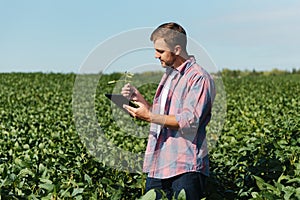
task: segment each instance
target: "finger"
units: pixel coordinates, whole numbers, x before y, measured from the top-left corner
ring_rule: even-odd
[[[144,107],[144,104],[138,101],[134,101],[132,102],[136,104],[140,107]]]
[[[128,88],[124,88],[121,90],[121,94],[124,96],[129,97],[130,95],[130,90]]]
[[[134,117],[136,117],[135,111],[136,109],[130,106],[123,104],[123,108],[127,110],[129,114],[130,114]]]
[[[121,88],[124,89],[130,89],[130,86],[128,82],[127,84],[126,84]]]
[[[130,92],[128,91],[123,90],[125,91],[121,91],[121,94],[124,96],[129,96],[130,94]]]
[[[136,108],[130,106],[125,104],[123,104],[123,108],[127,110],[127,111],[134,112],[136,111]]]
[[[130,90],[130,85],[129,84],[125,84],[122,88],[122,90]]]
[[[122,89],[124,91],[130,91],[132,89],[129,87],[124,86]]]

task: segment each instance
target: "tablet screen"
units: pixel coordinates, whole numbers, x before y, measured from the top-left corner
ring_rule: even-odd
[[[120,94],[106,94],[104,95],[108,98],[119,107],[124,110],[124,111],[128,113],[126,109],[123,108],[123,106],[124,104],[136,108],[139,106],[137,105],[131,101],[127,99],[127,98]]]

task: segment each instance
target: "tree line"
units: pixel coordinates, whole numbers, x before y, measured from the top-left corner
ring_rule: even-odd
[[[300,68],[298,69],[294,68],[290,71],[286,70],[282,70],[275,68],[269,71],[258,71],[254,69],[252,70],[234,70],[226,68],[225,68],[221,70],[222,77],[223,76],[235,77],[252,76],[262,76],[260,75],[268,76],[272,76],[290,74],[300,74]]]

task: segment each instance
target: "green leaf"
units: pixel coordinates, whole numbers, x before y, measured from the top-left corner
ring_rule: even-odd
[[[285,194],[284,195],[284,199],[286,200],[290,200],[290,197],[296,192],[295,188],[291,187],[292,186],[288,186],[283,189],[283,190]]]
[[[295,195],[299,200],[300,198],[300,188],[296,188],[295,191],[296,194]]]
[[[289,178],[289,176],[286,176],[282,174],[281,175],[278,179],[277,182],[281,182],[283,180],[288,180]]]
[[[179,194],[178,196],[178,200],[185,200],[186,198],[186,194],[184,189],[182,189]]]
[[[82,200],[83,198],[83,196],[82,195],[78,195],[74,198],[77,200]]]
[[[26,168],[24,169],[22,169],[17,176],[19,177],[17,178],[21,178],[27,176],[27,175],[34,176],[34,174],[30,169]]]
[[[54,184],[45,183],[43,184],[39,184],[39,188],[41,188],[47,190],[49,192],[51,192],[54,188]]]
[[[256,183],[259,188],[259,189],[263,191],[264,190],[270,190],[275,192],[276,191],[278,190],[273,186],[267,183],[261,178],[257,176],[254,175],[252,176],[256,179]]]
[[[28,200],[38,200],[37,196],[33,194],[32,194],[28,196]]]
[[[88,182],[89,186],[90,185],[92,184],[92,180],[90,176],[87,174],[84,175],[84,180]]]
[[[255,199],[258,199],[259,195],[258,192],[251,192],[251,196]]]
[[[83,193],[84,189],[85,188],[74,188],[74,189],[71,195],[73,197],[79,194]]]
[[[40,178],[40,180],[39,178],[40,182],[50,184],[54,183],[50,180],[45,178]]]
[[[61,190],[60,192],[62,197],[70,197],[70,192],[68,191],[72,188],[70,187],[69,187],[65,190]]]
[[[141,200],[155,200],[156,198],[156,193],[154,189],[149,190],[145,195],[144,195],[139,199]]]
[[[300,183],[300,178],[298,177],[294,178],[293,178],[287,181],[287,183],[292,183],[297,182],[295,183]]]

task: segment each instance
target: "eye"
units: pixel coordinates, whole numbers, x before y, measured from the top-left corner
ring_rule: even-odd
[[[164,53],[164,50],[156,49],[157,52],[161,54]]]

